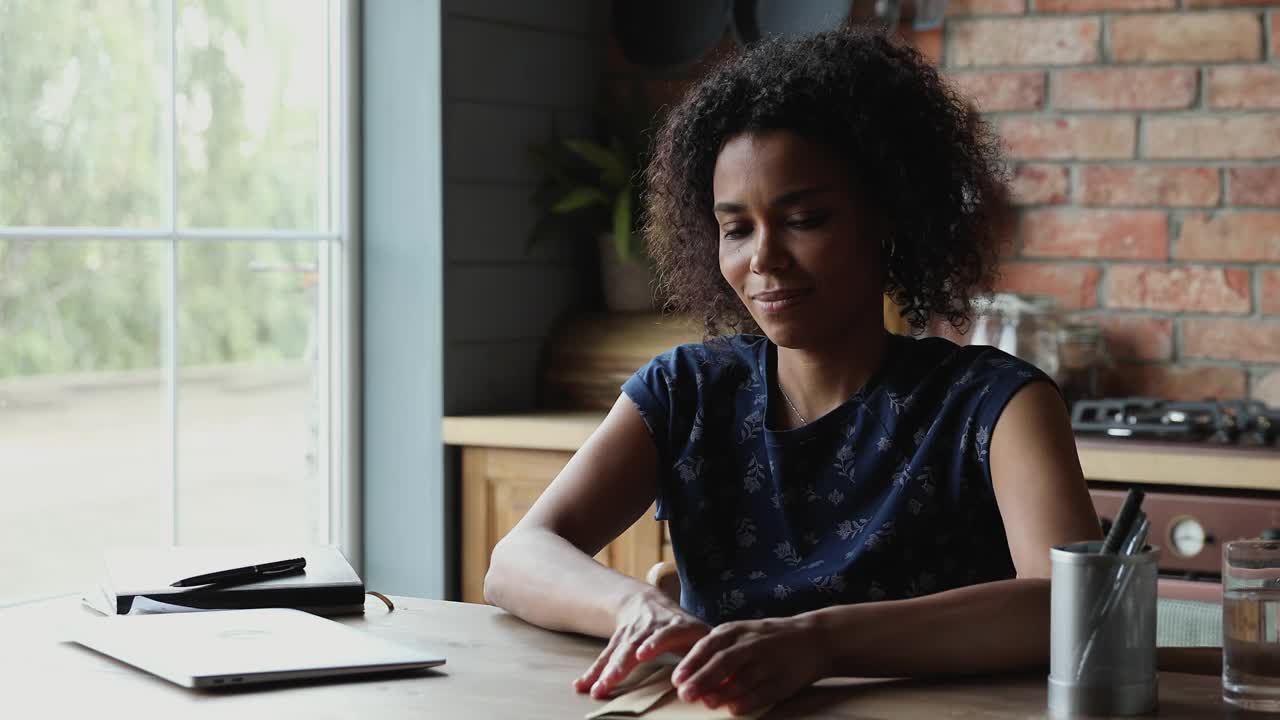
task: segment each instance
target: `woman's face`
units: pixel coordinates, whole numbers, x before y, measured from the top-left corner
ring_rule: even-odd
[[[780,347],[814,349],[860,337],[883,328],[883,274],[880,264],[880,238],[873,223],[859,211],[851,178],[828,148],[787,130],[740,134],[725,144],[716,161],[713,182],[714,211],[719,230],[719,261],[722,274],[764,333]]]

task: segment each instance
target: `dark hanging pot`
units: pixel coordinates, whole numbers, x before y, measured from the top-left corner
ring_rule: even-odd
[[[869,24],[891,30],[896,27],[901,13],[902,0],[734,0],[731,17],[734,36],[740,44],[745,45],[765,37],[794,36],[839,29],[850,24]]]
[[[628,61],[637,65],[664,67],[688,65],[696,62],[718,45],[724,33],[729,7],[729,0],[614,0],[612,7],[612,27],[615,38]]]

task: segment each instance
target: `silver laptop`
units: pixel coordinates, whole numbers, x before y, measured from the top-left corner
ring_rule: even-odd
[[[80,644],[185,687],[204,688],[320,677],[428,668],[445,664],[445,657],[376,638],[367,632],[297,610],[272,608],[109,617],[87,621],[71,639]]]

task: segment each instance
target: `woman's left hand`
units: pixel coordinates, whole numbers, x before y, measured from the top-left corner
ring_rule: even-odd
[[[678,689],[680,698],[688,702],[701,700],[709,709],[725,705],[736,716],[779,702],[824,676],[826,665],[824,645],[811,619],[801,615],[793,617],[724,623],[696,643],[673,672],[672,680]]]

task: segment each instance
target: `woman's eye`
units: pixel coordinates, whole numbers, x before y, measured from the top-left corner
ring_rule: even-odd
[[[799,229],[811,229],[820,226],[826,219],[825,213],[807,213],[795,215],[788,219],[788,224],[793,227]]]
[[[722,238],[728,240],[739,239],[749,234],[749,229],[739,226],[728,227],[722,228]]]

